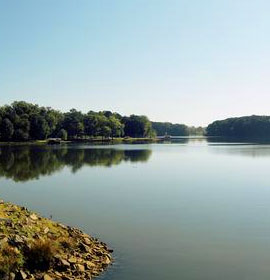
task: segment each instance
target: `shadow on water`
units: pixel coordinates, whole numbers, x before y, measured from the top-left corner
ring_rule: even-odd
[[[16,182],[22,182],[37,179],[41,176],[49,175],[61,170],[66,166],[70,167],[74,173],[84,166],[94,167],[95,166],[111,167],[119,164],[122,162],[145,162],[150,158],[152,151],[147,149],[131,150],[133,149],[126,150],[107,148],[90,148],[81,147],[75,149],[68,146],[55,147],[41,146],[23,146],[19,147],[13,146],[2,146],[0,149],[0,177],[3,177],[14,180]]]

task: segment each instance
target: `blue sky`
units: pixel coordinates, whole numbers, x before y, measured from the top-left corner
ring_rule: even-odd
[[[258,0],[134,0],[0,0],[0,104],[6,104],[16,100],[23,100],[59,109],[65,111],[74,107],[85,112],[89,110],[108,110],[117,111],[123,114],[144,114],[153,120],[178,122],[193,125],[205,125],[214,120],[234,116],[257,114],[270,114],[270,36],[270,1]]]

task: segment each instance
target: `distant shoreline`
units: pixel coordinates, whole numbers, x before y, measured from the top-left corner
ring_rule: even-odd
[[[98,144],[102,145],[127,144],[143,144],[166,143],[173,143],[179,140],[187,140],[191,139],[195,140],[196,139],[200,140],[205,139],[208,143],[215,142],[237,142],[260,143],[270,143],[270,137],[266,138],[267,137],[235,137],[213,136],[192,135],[190,136],[173,136],[167,138],[162,136],[158,136],[154,138],[134,138],[130,137],[109,139],[107,138],[103,139],[99,137],[95,138],[87,139],[73,139],[65,141],[64,140],[59,144]],[[52,146],[56,146],[56,144],[49,145],[48,141],[49,139],[45,140],[40,140],[18,141],[0,142],[0,146],[12,146],[37,145],[46,146],[44,145]]]
[[[140,138],[131,138],[133,137],[117,138],[109,139],[107,138],[103,139],[99,137],[95,138],[87,139],[73,139],[65,141],[61,141],[61,144],[83,143],[100,144],[133,144],[154,143],[158,143],[167,142],[171,140],[184,139],[201,139],[212,138],[208,136],[209,137],[198,135],[192,135],[190,136],[172,136],[167,138],[162,136],[158,136],[154,138],[146,138],[148,137]],[[3,145],[15,145],[13,146],[20,145],[49,145],[48,142],[49,139],[45,140],[41,140],[17,141],[11,141],[7,142],[7,141],[0,142],[0,146]]]
[[[17,141],[21,142],[41,139],[45,140],[51,137],[64,140],[80,138],[81,139],[93,139],[100,138],[104,139],[127,138],[154,138],[158,135],[183,135],[187,136],[196,134],[202,136],[206,130],[202,127],[189,127],[183,124],[175,124],[168,122],[154,122],[144,115],[135,115],[125,116],[116,112],[106,111],[95,112],[91,110],[86,113],[84,113],[75,109],[71,109],[67,112],[62,112],[49,107],[40,106],[36,104],[28,103],[24,101],[15,101],[8,105],[0,106],[0,140],[9,142],[12,141]]]
[[[120,138],[108,139],[95,138],[91,139],[74,139],[66,141],[61,141],[62,144],[83,143],[89,143],[98,144],[96,143],[106,144],[110,143],[114,144],[121,143],[152,143],[161,142],[162,140],[163,139],[155,138]],[[12,145],[16,146],[17,145],[48,145],[48,140],[36,140],[30,141],[32,140],[28,141],[11,141],[7,142],[7,141],[0,142],[0,145]]]

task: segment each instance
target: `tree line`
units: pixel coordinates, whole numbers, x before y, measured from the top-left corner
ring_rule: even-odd
[[[72,139],[80,137],[98,137],[111,138],[124,136],[133,137],[151,137],[155,136],[155,132],[152,127],[152,124],[146,116],[131,115],[129,117],[107,111],[98,112],[90,111],[85,114],[72,108],[69,112],[63,113],[48,107],[43,107],[22,101],[16,101],[11,104],[0,107],[0,141],[16,141],[39,140],[46,139],[49,137],[56,137],[64,139]]]
[[[209,136],[216,136],[244,138],[248,137],[251,138],[270,138],[270,116],[258,116],[255,115],[251,116],[247,116],[235,118],[229,118],[224,120],[216,121],[207,126],[206,133]]]
[[[183,124],[173,124],[169,122],[152,122],[152,126],[158,136],[162,136],[166,134],[173,136],[188,136],[189,134],[188,126],[187,126]]]
[[[188,127],[187,125],[181,124],[175,124],[168,122],[152,122],[152,126],[158,136],[162,136],[166,134],[173,136],[180,136],[199,135],[204,135],[205,131],[206,130],[202,127],[197,127],[191,126],[193,127]]]

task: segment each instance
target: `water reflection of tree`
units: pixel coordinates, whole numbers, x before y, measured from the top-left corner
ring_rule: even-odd
[[[65,146],[58,148],[29,146],[21,147],[11,147],[13,146],[5,147],[0,147],[0,176],[2,177],[9,178],[15,181],[25,181],[37,179],[41,176],[49,175],[61,170],[66,166],[70,167],[74,173],[84,166],[94,167],[95,166],[99,166],[110,167],[127,161],[134,162],[143,162],[148,160],[151,155],[151,150],[121,150],[104,148],[106,149],[76,149]]]

